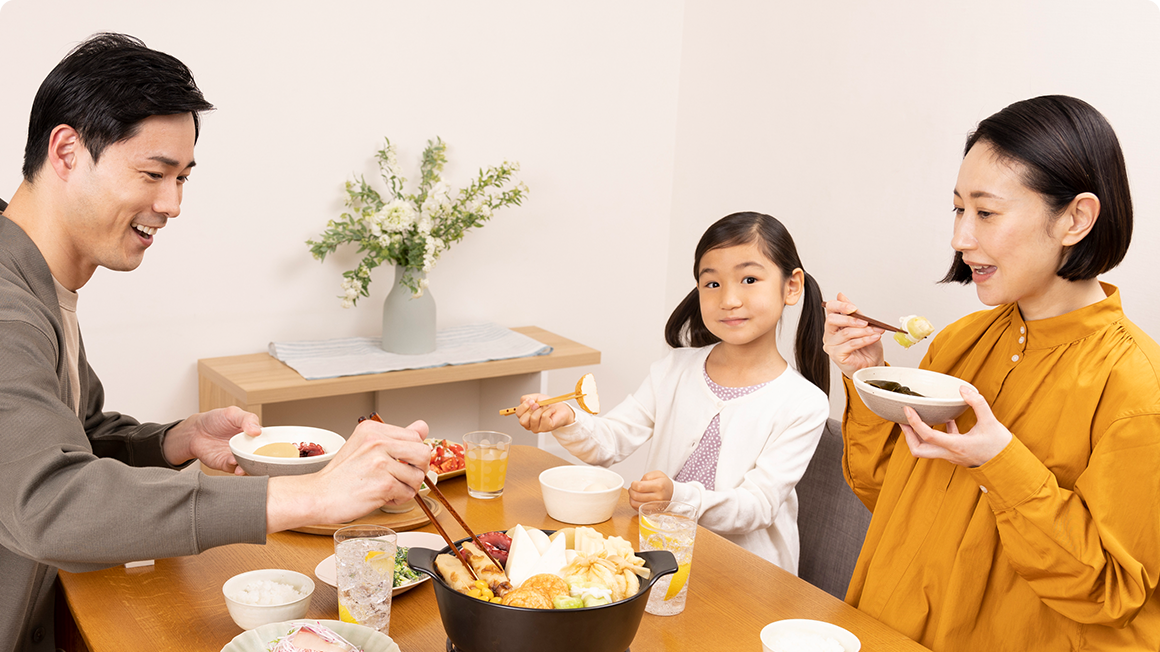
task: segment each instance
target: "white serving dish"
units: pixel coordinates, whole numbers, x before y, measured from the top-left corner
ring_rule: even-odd
[[[615,472],[601,467],[572,465],[552,467],[542,472],[539,477],[545,508],[550,517],[560,522],[577,525],[585,525],[603,522],[611,517],[620,498],[625,479]],[[585,488],[594,484],[600,484],[607,488],[597,491],[586,491]]]
[[[400,648],[390,637],[366,626],[332,620],[297,620],[273,623],[249,630],[237,636],[220,651],[223,652],[267,652],[271,642],[286,634],[294,626],[300,623],[322,624],[365,652],[400,652]]]
[[[859,639],[849,631],[836,625],[822,621],[806,619],[788,619],[770,623],[761,630],[760,637],[764,652],[779,652],[783,649],[787,652],[795,649],[793,645],[795,641],[809,642],[816,641],[816,637],[836,641],[841,647],[843,652],[859,652],[861,645]],[[813,650],[818,648],[801,645],[802,649]]]
[[[439,550],[445,547],[446,543],[439,534],[425,532],[402,532],[397,534],[396,544],[400,547],[409,548],[418,547]],[[315,576],[324,583],[337,588],[337,573],[335,556],[332,554],[318,564],[314,570]],[[396,596],[413,588],[430,579],[427,575],[420,573],[419,578],[407,584],[394,587],[392,591],[392,597]]]

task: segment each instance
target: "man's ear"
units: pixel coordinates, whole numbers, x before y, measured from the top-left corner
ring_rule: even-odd
[[[61,124],[54,128],[50,135],[47,156],[47,163],[61,180],[67,181],[77,166],[81,157],[81,151],[84,146],[77,131],[69,125]]]

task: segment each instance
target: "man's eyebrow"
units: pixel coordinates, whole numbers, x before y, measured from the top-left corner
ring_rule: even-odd
[[[197,163],[191,160],[187,165],[183,166],[176,160],[161,155],[157,155],[149,158],[149,159],[160,163],[168,167],[185,169],[194,167]]]

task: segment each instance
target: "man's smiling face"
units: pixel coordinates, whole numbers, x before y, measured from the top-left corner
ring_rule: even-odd
[[[62,235],[79,272],[87,279],[99,265],[115,271],[130,271],[139,266],[157,231],[164,227],[169,219],[179,216],[183,186],[194,164],[195,129],[192,114],[153,116],[143,120],[134,136],[106,147],[95,162],[85,147],[79,147],[69,192],[72,218]]]

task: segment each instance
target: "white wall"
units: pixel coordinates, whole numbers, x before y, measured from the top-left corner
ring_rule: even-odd
[[[353,250],[318,264],[304,243],[342,211],[343,183],[356,171],[377,179],[372,155],[387,135],[399,146],[400,160],[414,169],[426,140],[439,134],[449,145],[446,177],[458,187],[482,165],[518,160],[531,196],[522,207],[506,209],[445,254],[430,276],[440,328],[486,320],[509,326],[538,325],[601,350],[605,361],[596,371],[606,400],[619,400],[636,387],[660,352],[673,159],[683,6],[678,3],[598,1],[574,5],[530,2],[385,3],[374,0],[327,3],[231,2],[168,3],[13,0],[0,9],[0,57],[5,101],[0,136],[0,197],[10,197],[18,182],[29,108],[43,76],[79,41],[99,30],[126,31],[186,62],[217,111],[206,116],[181,216],[158,234],[140,269],[128,275],[100,270],[81,292],[80,319],[89,357],[106,385],[109,407],[152,420],[177,419],[197,410],[196,359],[266,350],[267,342],[378,334],[382,302],[393,278],[390,268],[377,270],[371,296],[351,311],[339,307],[341,272],[358,261]],[[564,393],[585,369],[552,372],[548,389]]]
[[[781,218],[794,236],[805,267],[817,278],[827,299],[843,291],[867,314],[892,322],[904,314],[925,314],[939,327],[982,307],[971,287],[936,285],[951,263],[952,191],[966,135],[981,120],[1013,102],[1042,94],[1070,94],[1089,101],[1111,121],[1123,146],[1132,183],[1136,219],[1134,241],[1125,262],[1105,278],[1121,286],[1126,313],[1154,337],[1160,336],[1160,307],[1153,299],[1160,288],[1152,263],[1160,243],[1160,120],[1160,10],[1148,0],[960,0],[945,2],[687,2],[685,15],[667,297],[671,306],[692,287],[691,267],[694,245],[708,224],[734,210],[760,210]],[[887,359],[894,364],[917,365],[929,342],[905,350],[887,341]],[[835,368],[831,403],[838,414],[844,401]],[[793,324],[784,324],[782,341],[792,342]]]
[[[660,331],[672,306],[689,288],[693,246],[707,224],[733,210],[756,209],[782,217],[828,297],[842,290],[884,320],[917,311],[941,326],[980,306],[971,288],[935,286],[950,259],[950,196],[964,137],[977,121],[1018,99],[1058,91],[1087,99],[1108,116],[1124,144],[1136,202],[1137,232],[1128,260],[1107,278],[1124,286],[1128,313],[1149,332],[1160,335],[1160,309],[1148,260],[1156,252],[1160,129],[1154,118],[1160,98],[1160,10],[1149,0],[989,0],[865,2],[592,1],[581,4],[525,1],[277,3],[205,1],[186,6],[133,1],[11,0],[0,8],[0,153],[0,198],[17,187],[29,107],[42,78],[75,44],[97,30],[125,31],[187,62],[216,111],[206,118],[181,216],[160,233],[140,269],[128,275],[101,270],[81,292],[80,319],[90,358],[106,384],[109,407],[152,420],[176,419],[196,410],[196,359],[264,350],[269,341],[375,335],[391,270],[379,270],[370,299],[345,312],[337,299],[341,271],[356,261],[353,251],[320,265],[303,244],[342,210],[342,183],[354,172],[374,174],[372,154],[385,135],[398,144],[403,161],[414,161],[426,139],[438,134],[450,144],[449,180],[463,184],[480,165],[518,159],[532,194],[523,207],[506,210],[450,250],[430,276],[442,327],[487,320],[510,326],[536,324],[602,350],[604,362],[595,369],[606,406],[632,392],[664,348]],[[550,373],[549,391],[563,393],[583,369]],[[917,364],[923,346],[889,355],[894,363]]]

